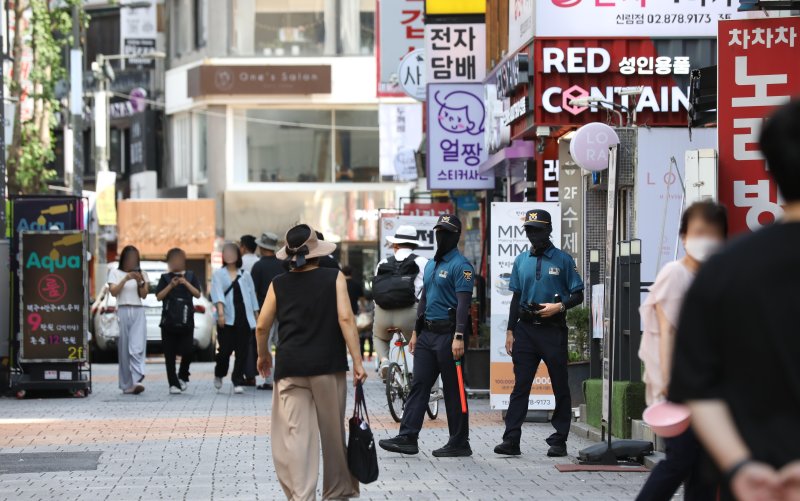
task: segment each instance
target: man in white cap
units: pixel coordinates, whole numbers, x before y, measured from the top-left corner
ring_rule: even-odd
[[[414,328],[417,317],[417,305],[423,285],[423,273],[428,260],[413,253],[420,244],[417,229],[411,225],[401,225],[393,236],[387,236],[386,240],[392,247],[394,255],[378,263],[372,289],[375,304],[373,339],[380,364],[380,378],[385,379],[388,363],[390,336],[387,331],[392,328],[400,328],[405,336],[410,336]]]

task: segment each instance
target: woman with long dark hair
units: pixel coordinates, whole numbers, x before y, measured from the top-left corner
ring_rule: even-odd
[[[256,326],[256,318],[259,308],[254,285],[250,274],[242,269],[242,256],[238,244],[226,243],[222,249],[223,265],[212,274],[211,291],[212,301],[215,305],[217,316],[217,335],[219,347],[216,359],[214,386],[218,391],[222,386],[222,379],[228,374],[230,355],[235,352],[235,362],[231,376],[235,394],[244,393],[244,367],[247,357],[251,337]]]
[[[108,278],[109,291],[117,299],[117,314],[119,325],[118,356],[119,388],[126,394],[138,394],[144,391],[143,380],[145,376],[145,366],[147,329],[142,299],[146,297],[148,292],[148,276],[140,267],[140,255],[136,247],[128,245],[121,251],[118,267],[109,271]]]
[[[286,246],[277,253],[278,258],[287,260],[291,271],[273,278],[257,326],[258,370],[263,378],[272,370],[272,356],[267,342],[273,322],[278,321],[278,335],[271,419],[271,444],[276,473],[287,499],[301,501],[315,499],[319,467],[320,445],[323,459],[323,499],[339,499],[359,496],[359,483],[349,472],[345,439],[344,420],[346,392],[347,350],[352,357],[354,383],[366,381],[367,375],[363,366],[358,334],[345,277],[338,269],[320,268],[320,258],[331,254],[336,249],[334,244],[318,240],[316,233],[307,225],[302,224],[290,229],[286,236]]]

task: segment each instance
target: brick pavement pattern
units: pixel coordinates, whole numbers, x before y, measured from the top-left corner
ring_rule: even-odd
[[[116,364],[94,365],[94,391],[88,398],[8,399],[0,400],[0,453],[101,451],[97,469],[88,471],[0,474],[0,499],[5,500],[279,500],[284,498],[274,472],[269,443],[271,392],[247,388],[244,395],[234,395],[228,377],[220,393],[212,387],[213,369],[210,363],[195,363],[192,367],[192,380],[186,393],[170,396],[162,363],[150,360],[145,392],[139,396],[124,395],[116,388]],[[522,457],[510,458],[494,455],[493,448],[500,440],[503,428],[500,412],[490,410],[486,399],[471,399],[471,443],[474,453],[472,458],[434,458],[430,451],[446,443],[447,431],[443,404],[437,421],[426,420],[420,439],[421,454],[414,456],[394,455],[379,449],[380,480],[362,488],[361,500],[521,500],[526,499],[633,500],[646,475],[642,473],[559,473],[553,465],[569,461],[565,458],[547,458],[545,439],[552,431],[550,424],[526,424],[523,430]],[[376,440],[396,435],[398,426],[389,415],[383,387],[372,373],[365,390]],[[591,443],[573,435],[568,445],[571,455]]]

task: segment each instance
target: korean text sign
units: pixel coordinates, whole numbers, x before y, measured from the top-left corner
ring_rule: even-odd
[[[485,123],[486,119],[482,84],[428,84],[427,109],[428,133],[427,162],[428,184],[430,189],[490,189],[494,187],[494,178],[481,175],[478,171],[478,166],[486,160],[488,155],[484,145]]]
[[[26,232],[20,234],[21,269],[20,280],[21,297],[20,306],[20,319],[21,343],[20,360],[25,361],[83,361],[87,360],[86,330],[87,326],[86,251],[86,232],[80,231]]]
[[[425,47],[427,62],[427,71],[426,78],[428,83],[458,82],[480,82],[485,78],[486,60],[486,28],[484,23],[472,23],[468,24],[425,24]]]
[[[505,346],[506,332],[510,305],[513,294],[509,288],[514,261],[519,254],[529,252],[531,246],[522,227],[526,211],[536,209],[545,209],[554,217],[561,213],[560,203],[505,203],[491,203],[491,219],[490,240],[491,244],[490,281],[491,292],[490,377],[490,404],[492,409],[507,409],[511,392],[515,381],[512,358],[507,352]],[[541,363],[537,371],[529,400],[529,409],[552,409],[556,406],[546,364]],[[558,243],[561,238],[561,218],[553,217],[552,241]]]
[[[800,95],[800,64],[796,64],[800,43],[800,17],[740,20],[720,22],[718,72],[719,198],[728,208],[731,233],[757,229],[783,214],[777,188],[767,173],[764,159],[758,148],[758,140],[763,122],[775,108],[789,101],[790,97]]]
[[[379,27],[377,52],[378,56],[378,84],[377,95],[382,96],[404,96],[403,91],[398,82],[398,67],[403,57],[408,53],[416,49],[422,48],[424,43],[424,0],[379,0],[377,5]]]
[[[722,19],[728,19],[738,10],[739,0],[538,0],[536,4],[535,24],[537,36],[553,36],[557,37],[576,36],[630,37],[635,36],[660,37],[714,37],[717,33],[717,22]]]

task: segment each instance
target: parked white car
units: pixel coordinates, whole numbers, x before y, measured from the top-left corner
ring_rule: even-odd
[[[117,316],[116,299],[109,293],[107,283],[91,307],[93,335],[95,348],[101,352],[116,354],[119,331]],[[147,341],[148,349],[160,347],[161,341],[161,331],[159,325],[161,319],[162,303],[157,300],[155,294],[155,289],[162,274],[168,272],[167,263],[159,261],[140,261],[141,269],[148,275],[150,290],[143,302],[147,324]],[[194,345],[199,354],[199,360],[213,360],[216,349],[216,324],[213,314],[213,304],[202,294],[200,298],[193,298],[194,308]],[[108,263],[108,270],[117,269],[118,263]]]

